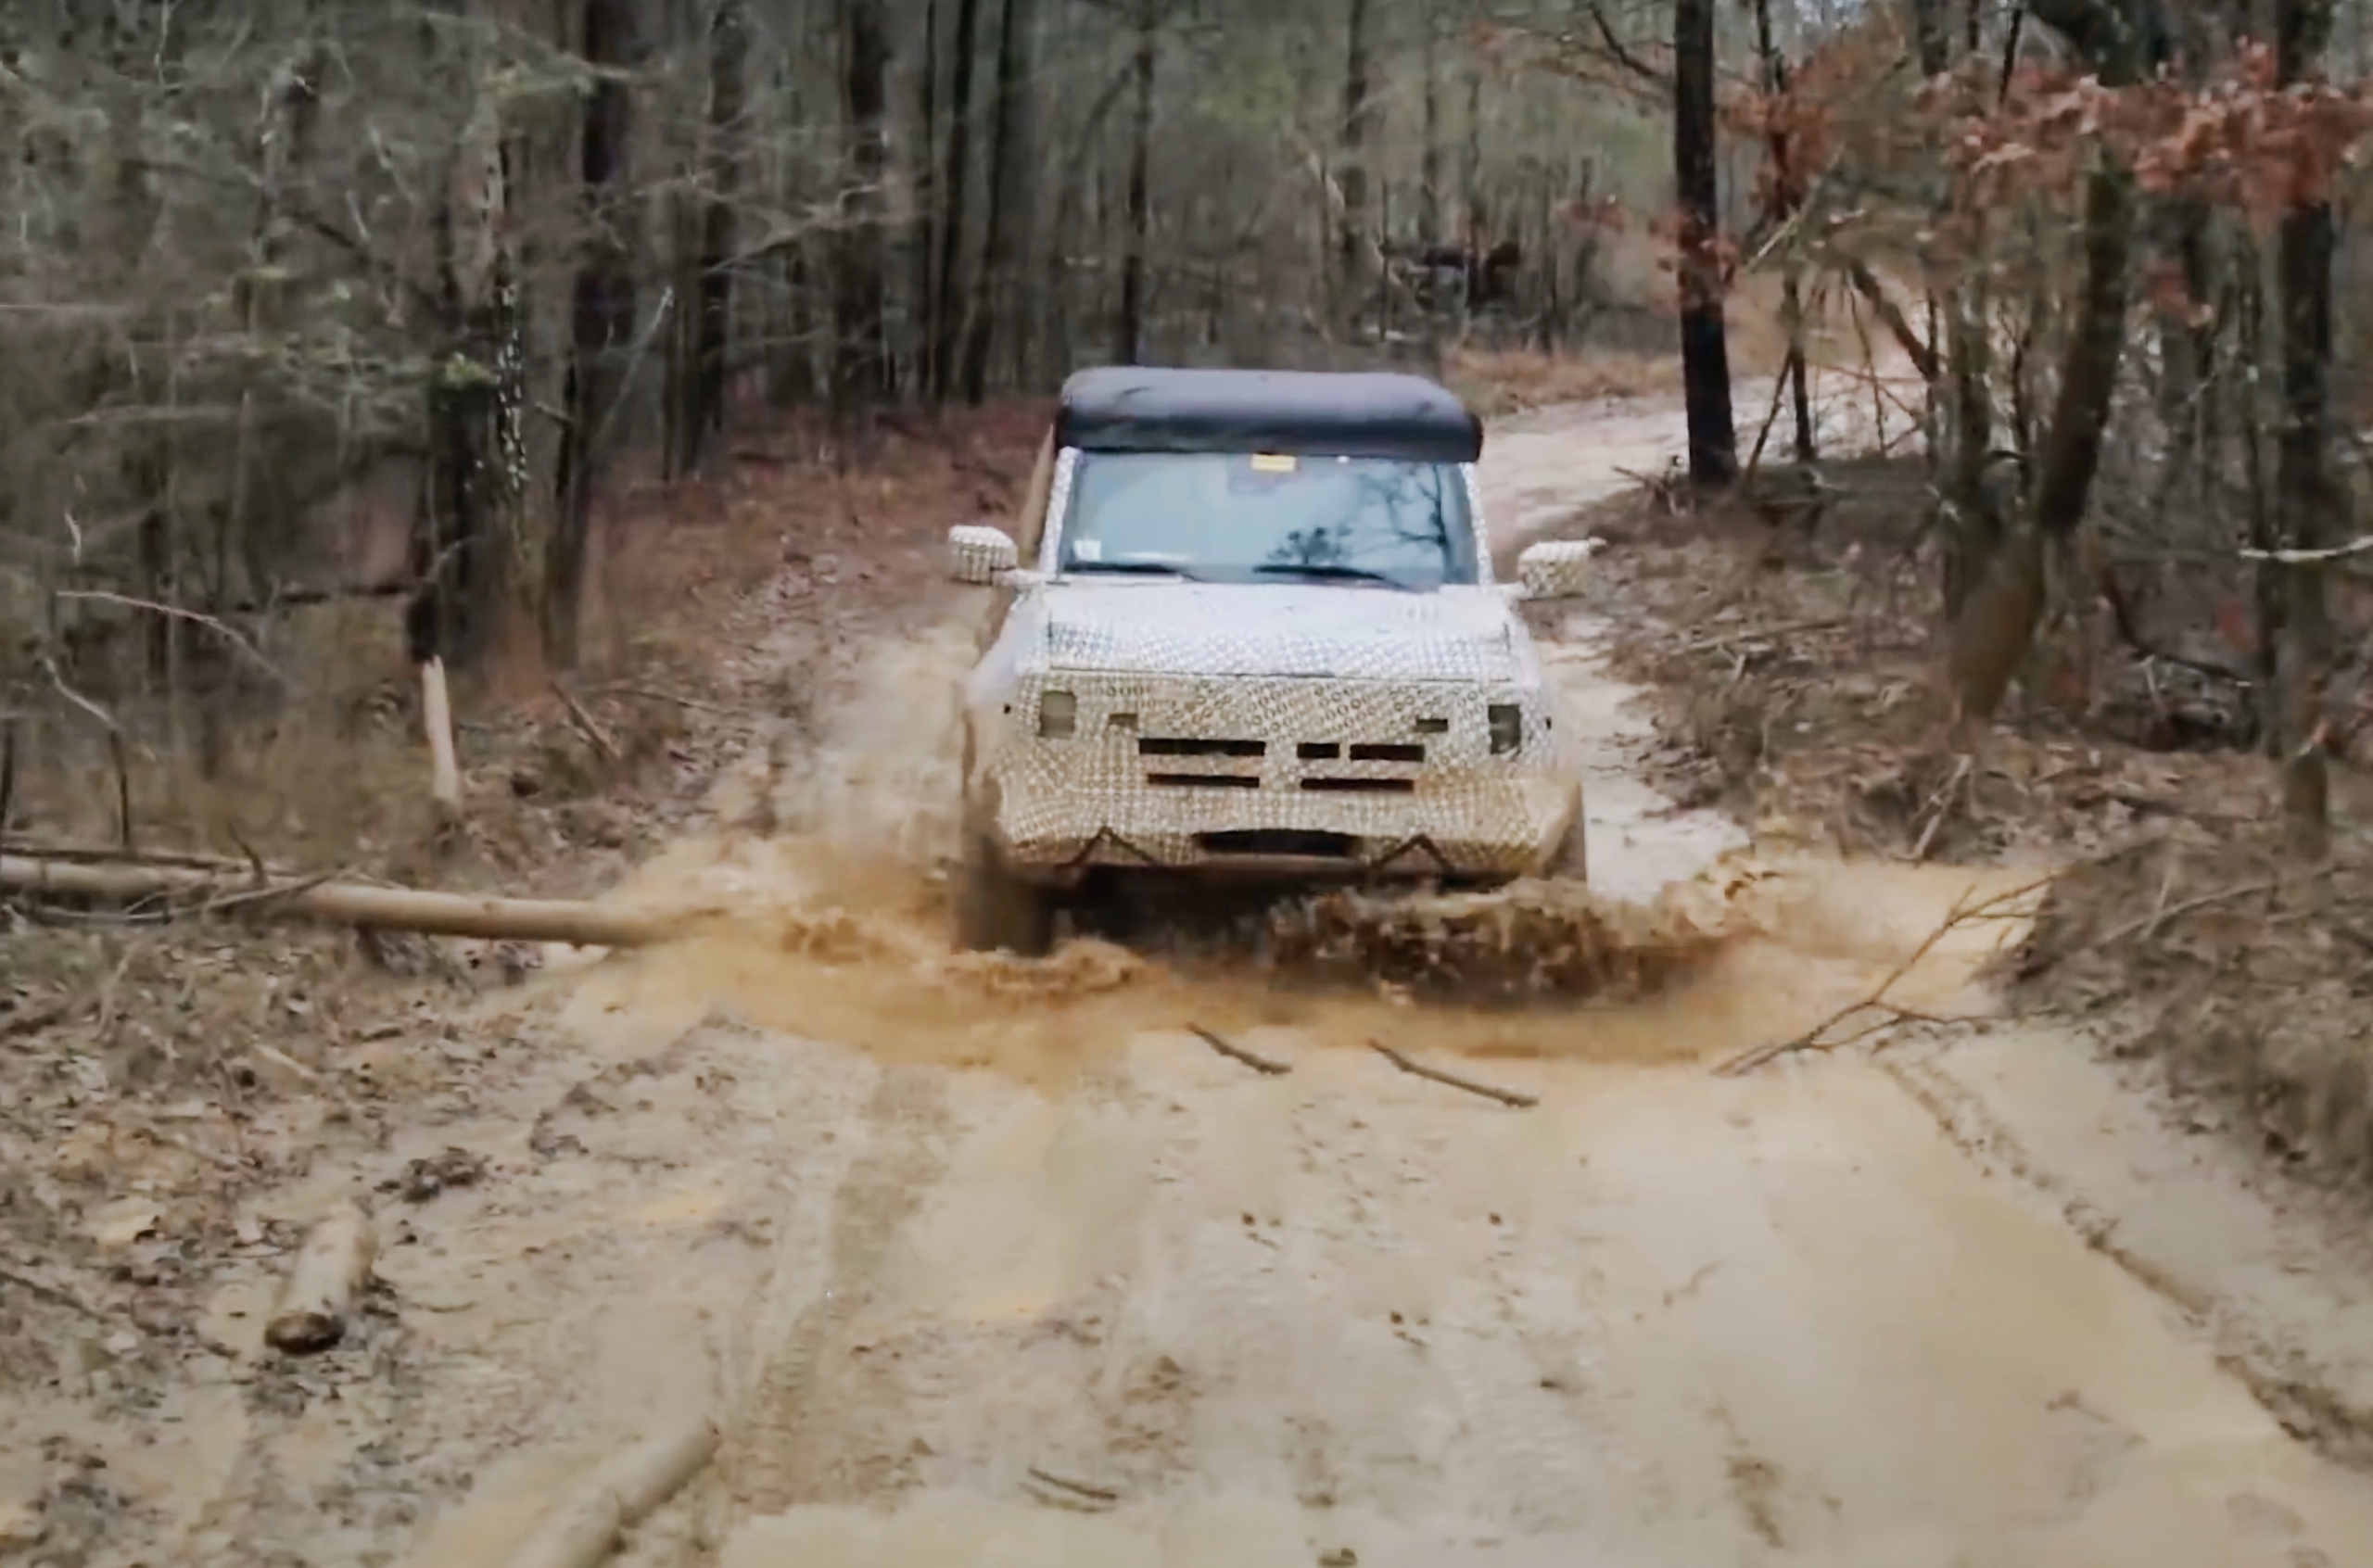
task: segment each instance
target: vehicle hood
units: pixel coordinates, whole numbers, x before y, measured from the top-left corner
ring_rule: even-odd
[[[1043,617],[1045,658],[1050,667],[1152,675],[1326,677],[1380,680],[1486,680],[1514,677],[1519,625],[1509,603],[1489,588],[1461,586],[1420,593],[1348,585],[1183,583],[1159,580],[1107,583],[1057,582],[1042,588],[1036,611]]]

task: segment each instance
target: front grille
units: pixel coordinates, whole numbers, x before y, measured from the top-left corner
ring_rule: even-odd
[[[1137,742],[1138,754],[1148,756],[1182,757],[1212,756],[1244,758],[1257,758],[1265,755],[1266,743],[1261,740],[1143,737]]]

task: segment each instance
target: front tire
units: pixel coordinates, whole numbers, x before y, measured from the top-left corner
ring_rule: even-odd
[[[1012,873],[985,834],[975,830],[966,831],[956,897],[957,942],[961,950],[978,952],[1004,951],[1021,957],[1042,957],[1052,948],[1055,904],[1049,891]]]

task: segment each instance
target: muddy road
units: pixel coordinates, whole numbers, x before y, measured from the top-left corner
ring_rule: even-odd
[[[1511,1016],[1268,987],[1247,971],[1076,943],[1037,966],[948,955],[938,877],[954,818],[949,687],[970,656],[976,604],[951,589],[897,631],[848,643],[818,720],[760,744],[716,790],[713,814],[619,894],[718,897],[745,913],[679,947],[550,970],[467,1029],[504,1056],[467,1119],[405,1134],[390,1159],[476,1148],[501,1176],[410,1213],[380,1263],[407,1338],[395,1366],[273,1423],[232,1391],[167,1410],[150,1461],[165,1535],[189,1561],[382,1561],[493,1568],[590,1461],[662,1418],[709,1410],[724,1433],[717,1463],[637,1536],[623,1562],[753,1568],[1097,1568],[1816,1563],[1834,1568],[2316,1568],[2373,1562],[2373,1486],[2354,1411],[2373,1384],[2372,1272],[2343,1237],[2180,1131],[2078,1040],[2018,1023],[1718,1075],[1736,1052],[1796,1033],[1894,971],[1972,888],[2015,888],[2025,874],[1834,864],[1770,866],[1747,891],[1705,871],[1744,841],[1734,823],[1673,809],[1642,780],[1645,727],[1598,664],[1589,614],[1556,629],[1567,709],[1590,734],[1593,874],[1610,897],[1667,902],[1735,935],[1682,985],[1652,999]],[[1494,432],[1485,478],[1502,529],[1535,529],[1679,449],[1676,411],[1543,414]],[[1971,978],[2014,926],[1959,929],[1891,993],[1907,1008],[1963,1015],[1991,1005]],[[1368,1040],[1539,1102],[1520,1109],[1397,1070]],[[271,1276],[224,1295],[209,1332],[237,1355]],[[1292,1065],[1268,1077],[1209,1049],[1193,1024]]]

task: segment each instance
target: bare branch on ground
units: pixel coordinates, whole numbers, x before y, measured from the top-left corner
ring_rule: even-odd
[[[1529,1108],[1538,1106],[1540,1097],[1526,1093],[1497,1087],[1416,1062],[1403,1053],[1379,1041],[1370,1040],[1369,1046],[1403,1072],[1516,1108]]]

